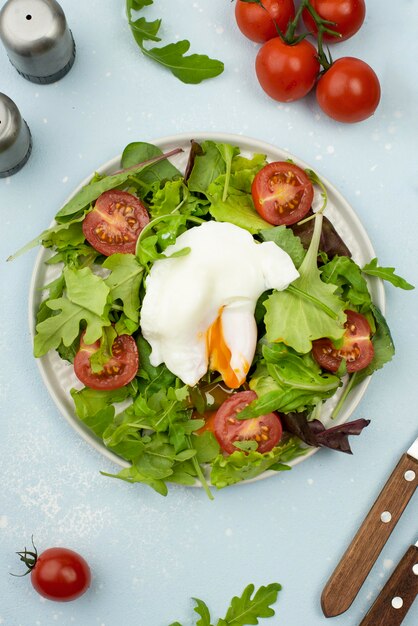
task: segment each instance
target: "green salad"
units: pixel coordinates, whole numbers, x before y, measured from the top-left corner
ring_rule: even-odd
[[[166,496],[168,482],[191,486],[199,481],[212,498],[208,483],[219,489],[258,476],[267,470],[288,470],[290,462],[314,446],[350,452],[348,435],[358,435],[369,422],[361,419],[326,429],[321,420],[324,402],[340,390],[332,417],[336,417],[350,391],[394,356],[394,345],[385,319],[371,298],[365,276],[379,277],[403,289],[414,288],[388,268],[381,268],[375,258],[361,269],[324,213],[327,202],[326,188],[313,171],[303,170],[290,161],[267,163],[265,155],[242,156],[238,147],[212,141],[192,142],[185,172],[180,172],[167,158],[181,152],[180,148],[164,155],[158,147],[142,142],[130,143],[123,152],[120,172],[110,175],[96,174],[56,215],[54,225],[34,240],[52,251],[46,263],[57,266],[57,278],[47,286],[37,314],[34,353],[38,358],[55,349],[61,358],[73,364],[77,378],[85,385],[71,390],[76,415],[109,449],[130,463],[114,477],[133,483],[144,483]],[[202,320],[212,305],[220,309],[205,325],[192,316],[184,329],[180,323],[199,299]],[[234,365],[235,343],[247,335],[251,358]],[[292,269],[292,277],[277,288],[280,267],[271,265],[280,253]],[[249,250],[234,262],[228,234],[244,239]],[[194,233],[220,232],[219,245],[193,244]],[[186,269],[196,280],[178,287],[182,294],[166,296]],[[253,261],[262,249],[267,255],[253,271]],[[170,351],[173,344],[189,356],[182,359]],[[145,321],[145,309],[153,291],[154,304]],[[314,195],[323,205],[313,213],[311,207]],[[240,267],[247,267],[247,281],[239,273]],[[223,283],[221,300],[212,302]],[[186,363],[189,374],[177,374]],[[236,280],[226,278],[236,268]],[[259,286],[248,296],[253,281]],[[241,280],[243,299],[238,298]],[[169,369],[166,362],[180,364]]]

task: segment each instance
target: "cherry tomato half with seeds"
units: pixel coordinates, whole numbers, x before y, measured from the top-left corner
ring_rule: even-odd
[[[275,21],[282,34],[286,32],[289,21],[293,20],[295,13],[295,9],[293,0],[264,0],[263,3],[265,9],[254,3],[243,2],[242,0],[237,0],[235,7],[235,15],[238,27],[245,36],[251,40],[259,43],[263,43],[270,39],[278,36],[278,32],[275,26]]]
[[[127,192],[116,190],[110,190],[99,196],[92,211],[86,215],[82,225],[83,232],[86,239],[97,251],[106,256],[116,253],[128,253],[135,254],[137,240],[141,231],[149,221],[149,213],[137,197]]]
[[[47,599],[60,602],[66,602],[74,600],[86,592],[91,583],[91,573],[89,565],[83,557],[75,551],[61,547],[55,547],[47,549],[38,555],[37,549],[33,546],[34,552],[26,550],[18,553],[20,560],[24,562],[28,569],[26,574],[30,573],[32,586],[42,596]]]
[[[256,58],[256,72],[260,85],[267,94],[274,99],[281,102],[292,102],[305,96],[313,87],[319,73],[320,69],[316,48],[305,39],[293,45],[287,44],[277,37],[266,42],[259,51]]]
[[[346,40],[353,36],[361,27],[365,19],[366,9],[364,0],[310,0],[313,8],[320,17],[335,24],[328,24],[329,29],[341,34],[341,38],[324,32],[323,36],[323,41],[333,43]],[[304,8],[302,15],[307,29],[312,33],[317,34],[317,26],[310,12]]]
[[[257,451],[261,453],[267,452],[274,448],[280,440],[282,435],[282,426],[279,417],[274,413],[270,413],[256,418],[252,418],[245,420],[240,420],[236,419],[236,415],[257,398],[257,394],[252,391],[243,391],[234,394],[223,403],[216,413],[213,423],[213,427],[215,435],[221,447],[226,453],[231,454],[239,449],[233,444],[235,442],[255,440],[258,444]]]
[[[84,343],[84,339],[85,333],[83,333],[80,342],[80,347],[74,359],[74,372],[78,379],[86,386],[98,390],[110,390],[117,389],[126,385],[131,382],[137,373],[139,365],[139,359],[137,346],[135,341],[130,335],[121,335],[116,338],[112,345],[112,356],[109,361],[105,364],[103,370],[98,373],[94,373],[91,368],[90,359],[93,354],[99,349],[100,345],[99,340],[92,344],[88,344]]]
[[[314,358],[322,368],[335,373],[338,370],[343,359],[346,361],[347,372],[350,373],[361,370],[368,366],[372,360],[374,355],[374,348],[371,339],[371,331],[370,326],[366,318],[361,314],[350,310],[346,310],[347,320],[345,324],[344,342],[341,348],[336,348],[329,338],[318,339],[312,342],[312,353]]]
[[[291,225],[296,223],[307,214],[311,206],[314,194],[313,186],[307,175],[301,168],[294,164],[286,162],[273,162],[268,164],[257,173],[253,181],[251,193],[256,210],[264,219],[274,225]]]
[[[344,57],[335,61],[318,82],[316,90],[316,97],[319,105],[326,114],[339,122],[352,123],[363,121],[373,115],[380,101],[381,90],[379,80],[373,69],[368,64],[361,60],[353,57]]]

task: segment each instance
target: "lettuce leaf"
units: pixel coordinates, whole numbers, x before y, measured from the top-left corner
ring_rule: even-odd
[[[219,455],[213,460],[210,478],[212,485],[220,489],[244,480],[254,478],[269,469],[277,471],[288,470],[291,468],[285,464],[293,459],[306,453],[305,449],[301,448],[296,438],[291,438],[278,445],[269,452],[262,454],[256,451],[247,452],[238,450],[227,456]]]
[[[336,341],[344,335],[344,324],[346,317],[344,310],[347,306],[336,294],[337,286],[324,283],[321,279],[321,273],[317,265],[318,247],[320,238],[323,216],[316,213],[314,233],[307,253],[299,269],[300,277],[293,282],[286,291],[274,291],[264,304],[266,310],[265,323],[268,342],[282,342],[302,354],[310,352],[313,340],[326,337]]]

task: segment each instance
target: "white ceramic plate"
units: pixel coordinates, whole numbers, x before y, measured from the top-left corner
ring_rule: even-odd
[[[103,442],[84,426],[75,415],[70,389],[82,386],[74,374],[72,365],[62,360],[55,351],[51,351],[37,361],[46,387],[60,411],[78,433],[97,450],[120,466],[125,467],[129,464],[104,446]],[[184,171],[188,158],[189,149],[191,138],[201,142],[206,139],[233,144],[239,146],[244,157],[256,153],[266,154],[268,161],[286,160],[290,158],[304,169],[310,166],[287,152],[267,143],[237,135],[198,132],[194,134],[183,134],[163,138],[149,142],[158,146],[164,153],[179,146],[185,151],[170,159],[180,171]],[[354,260],[361,266],[376,256],[369,238],[353,209],[331,183],[322,178],[328,192],[328,202],[326,214],[352,253]],[[30,331],[34,337],[36,313],[43,297],[42,288],[56,278],[59,271],[56,266],[46,266],[45,262],[51,253],[42,248],[35,263],[30,289],[29,305]],[[350,393],[337,419],[333,421],[333,425],[344,423],[354,411],[366,390],[369,380],[367,379]],[[369,285],[372,298],[384,314],[385,308],[385,298],[382,280],[373,280]],[[330,420],[329,416],[338,400],[342,389],[336,395],[325,403],[321,418],[326,425]],[[109,174],[120,169],[120,155],[98,168],[97,172]],[[318,449],[312,449],[305,455],[294,460],[290,465],[294,465],[306,459]],[[74,191],[70,198],[92,179],[90,174]],[[255,480],[269,476],[277,472],[267,471]]]

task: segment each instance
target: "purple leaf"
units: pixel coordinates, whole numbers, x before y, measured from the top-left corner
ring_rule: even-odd
[[[285,430],[297,436],[308,445],[316,447],[326,447],[346,453],[352,454],[348,438],[351,435],[360,435],[363,429],[369,425],[370,420],[360,419],[339,425],[326,429],[324,425],[318,420],[307,421],[307,413],[297,413],[296,412],[281,415],[281,419]]]

